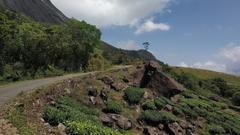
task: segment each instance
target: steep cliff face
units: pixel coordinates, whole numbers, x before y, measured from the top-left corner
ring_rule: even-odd
[[[50,0],[0,0],[0,6],[12,10],[17,11],[15,12],[20,12],[24,14],[33,18],[34,20],[42,22],[53,23],[62,23],[67,20],[67,17],[52,4]]]

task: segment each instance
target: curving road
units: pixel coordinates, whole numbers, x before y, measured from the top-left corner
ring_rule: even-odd
[[[29,91],[37,88],[43,86],[58,82],[63,80],[75,77],[80,77],[85,75],[97,73],[95,72],[89,72],[87,73],[82,73],[72,74],[61,76],[49,78],[34,80],[24,81],[22,82],[12,83],[2,86],[0,86],[0,106],[4,105],[6,103],[12,99],[13,99],[20,93],[25,91]],[[130,66],[117,66],[115,67],[109,70],[114,70],[127,68]]]

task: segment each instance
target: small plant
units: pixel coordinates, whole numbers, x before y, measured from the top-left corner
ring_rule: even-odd
[[[157,109],[161,109],[160,110],[166,106],[164,105],[171,104],[172,104],[171,101],[164,97],[158,97],[154,99],[155,107],[156,105]]]
[[[146,101],[142,106],[143,110],[156,110],[157,108],[155,105],[154,101],[150,100],[151,101]]]
[[[238,105],[236,106],[240,106],[240,92],[237,92],[233,95],[232,100],[233,104]]]
[[[131,104],[138,104],[141,100],[144,94],[144,89],[138,88],[129,88],[124,91],[124,96],[125,100],[126,100]]]
[[[122,112],[123,109],[122,106],[118,103],[114,101],[110,100],[108,101],[107,101],[106,105],[106,109],[105,110],[109,113],[114,113],[118,114]]]
[[[210,125],[209,128],[209,133],[215,135],[225,134],[226,132],[223,127],[216,125]]]
[[[61,111],[56,108],[52,107],[47,107],[44,112],[44,113],[43,117],[45,121],[47,121],[50,125],[55,126],[56,126],[60,123],[63,123],[67,118],[67,114]]]
[[[163,111],[148,110],[143,112],[140,115],[138,120],[143,121],[150,124],[154,125],[158,125],[160,123],[166,124],[178,121],[178,118],[174,115],[168,112],[164,111]]]

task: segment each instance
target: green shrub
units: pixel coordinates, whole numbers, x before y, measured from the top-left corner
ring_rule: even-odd
[[[161,109],[160,110],[166,106],[164,105],[170,104],[171,106],[172,102],[170,100],[164,97],[158,97],[154,99],[155,107],[156,105],[157,109]]]
[[[173,113],[174,115],[182,117],[185,116],[184,112],[180,109],[176,107],[173,108]]]
[[[75,135],[125,135],[125,134],[120,132],[116,130],[110,129],[112,128],[107,128],[102,126],[89,121],[82,122],[78,122],[74,121],[70,122],[69,121],[65,123],[70,134]]]
[[[114,113],[118,114],[122,112],[123,109],[121,105],[118,103],[114,101],[110,101],[112,100],[108,101],[107,100],[106,107],[106,111],[109,113]]]
[[[210,125],[209,128],[209,133],[213,135],[219,135],[227,133],[226,132],[223,127],[216,125]]]
[[[52,107],[47,107],[44,112],[44,113],[43,117],[45,121],[47,121],[50,125],[55,126],[56,126],[60,123],[63,123],[67,118],[68,120],[68,117],[66,113],[61,111],[56,108]]]
[[[156,110],[157,108],[155,105],[154,101],[150,100],[152,101],[146,101],[142,106],[143,110]]]
[[[89,120],[94,122],[95,123],[101,123],[98,117],[99,115],[99,111],[96,109],[87,107],[82,105],[76,101],[67,97],[61,97],[56,101],[56,105],[54,107],[48,106],[44,111],[44,113],[43,118],[50,124],[54,126],[58,125],[59,123],[63,123],[66,121],[71,120],[84,121]]]
[[[181,72],[183,73],[177,74],[173,74],[174,78],[180,83],[182,84],[187,88],[192,90],[196,90],[199,89],[199,79],[195,76],[193,74],[187,73]]]
[[[178,121],[178,118],[174,115],[169,112],[163,111],[162,111],[149,110],[142,112],[139,117],[138,120],[143,121],[149,124],[156,125],[160,123],[166,124]]]
[[[59,109],[65,111],[72,108],[73,109],[74,109],[85,114],[92,115],[94,115],[99,116],[100,112],[99,110],[95,108],[91,108],[83,105],[79,103],[79,102],[75,100],[70,98],[71,97],[61,97],[57,99],[56,104],[55,106]]]
[[[237,92],[233,95],[232,100],[233,104],[239,106],[240,106],[240,92]]]
[[[144,94],[144,89],[138,88],[129,88],[125,90],[124,93],[124,98],[131,104],[138,104],[141,100]]]

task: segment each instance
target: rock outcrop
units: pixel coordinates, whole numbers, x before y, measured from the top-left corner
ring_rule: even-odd
[[[137,69],[137,71],[130,75],[123,78],[123,81],[129,84],[130,85],[144,88],[148,88],[151,89],[153,94],[157,96],[158,96],[162,95],[167,97],[171,97],[184,91],[185,89],[184,87],[162,71],[162,66],[159,65],[158,62],[154,61],[150,61],[146,63],[144,67],[140,68]]]
[[[144,75],[141,81],[141,85],[139,86],[146,88],[150,88],[156,96],[157,95],[163,95],[169,97],[173,96],[182,92],[186,89],[185,88],[174,80],[174,79],[167,75],[168,74],[163,73],[162,68],[158,63],[154,61],[151,61],[146,64],[145,63],[145,68]]]
[[[128,119],[121,115],[115,114],[102,114],[100,117],[100,118],[104,125],[105,124],[107,126],[115,128],[123,129],[124,130],[128,130],[132,128],[133,127],[132,122]]]

